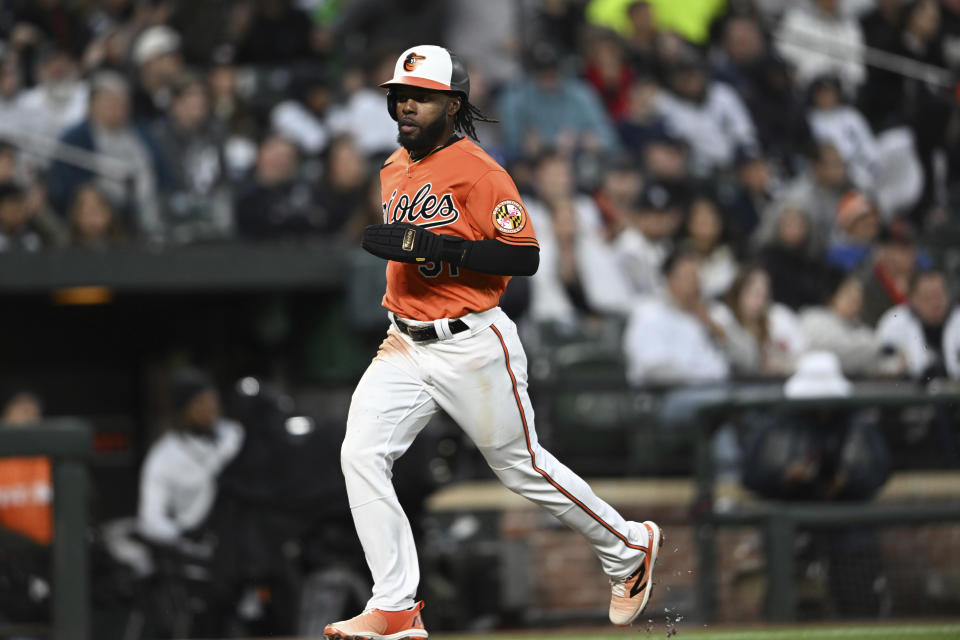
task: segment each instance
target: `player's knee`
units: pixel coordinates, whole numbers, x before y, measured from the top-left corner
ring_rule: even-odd
[[[522,488],[524,487],[528,479],[522,471],[516,467],[512,467],[505,469],[494,469],[494,472],[505,487],[516,493],[520,493]]]
[[[347,437],[342,444],[340,454],[341,467],[345,474],[350,471],[361,471],[365,466],[370,464],[372,457],[362,444]]]

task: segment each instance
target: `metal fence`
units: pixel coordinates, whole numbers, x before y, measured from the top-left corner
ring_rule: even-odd
[[[863,393],[841,398],[819,398],[788,400],[781,393],[764,390],[732,388],[724,397],[703,399],[695,409],[696,425],[700,432],[696,446],[696,483],[695,521],[699,577],[697,598],[700,615],[706,622],[716,619],[718,602],[716,541],[719,528],[743,526],[757,527],[763,531],[766,582],[765,615],[768,620],[782,622],[794,620],[796,613],[796,596],[794,584],[794,539],[800,527],[837,528],[863,526],[960,522],[960,495],[943,502],[906,504],[795,502],[766,501],[726,510],[720,509],[715,498],[716,477],[713,453],[710,444],[714,428],[733,414],[747,410],[774,410],[897,408],[919,405],[939,405],[960,406],[960,394],[911,389],[882,393]]]

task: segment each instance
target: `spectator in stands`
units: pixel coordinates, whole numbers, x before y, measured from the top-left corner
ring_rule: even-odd
[[[85,81],[80,78],[79,67],[76,59],[72,57],[68,51],[47,46],[39,52],[37,64],[37,85],[22,92],[17,99],[18,107],[23,117],[19,122],[19,131],[46,139],[55,138],[61,135],[67,128],[77,124],[86,117],[89,99],[89,89]]]
[[[753,239],[759,261],[770,275],[774,300],[783,304],[795,311],[807,306],[818,304],[822,299],[824,268],[822,262],[822,249],[818,247],[811,233],[811,216],[803,206],[786,199],[773,202],[763,217],[762,222]]]
[[[371,62],[345,72],[341,83],[345,96],[330,108],[327,122],[333,135],[346,134],[352,137],[362,153],[367,156],[377,154],[388,155],[396,148],[397,127],[389,112],[385,93],[378,85],[392,76],[393,68],[399,53],[391,48],[371,56]],[[471,89],[471,104],[477,105],[482,91],[480,77],[470,69]]]
[[[905,0],[874,0],[872,8],[862,15],[861,22],[861,27],[866,45],[870,47],[889,51],[893,49],[899,39],[901,10]]]
[[[845,163],[851,181],[859,190],[866,191],[874,187],[877,175],[879,157],[876,141],[868,123],[861,113],[844,102],[840,79],[834,75],[823,75],[813,79],[808,91],[810,107],[808,118],[811,131],[816,140],[832,144]]]
[[[334,137],[325,154],[323,174],[317,188],[315,199],[318,206],[316,222],[318,232],[332,235],[341,233],[351,216],[360,206],[365,196],[364,188],[367,182],[368,168],[365,158],[355,140],[348,133]]]
[[[769,48],[760,21],[749,12],[733,13],[724,20],[719,46],[714,49],[711,64],[715,79],[729,84],[736,90],[749,112],[756,128],[758,143],[781,173],[791,174],[795,171],[796,155],[807,142],[809,136],[803,104],[793,86],[785,61]]]
[[[821,141],[815,145],[809,168],[784,187],[784,196],[794,202],[801,204],[810,215],[811,228],[810,232],[818,249],[822,250],[837,230],[836,208],[843,195],[849,191],[851,187],[845,163],[838,149],[831,142]]]
[[[911,216],[913,222],[921,231],[931,222],[937,221],[936,216],[931,216],[933,210],[944,207],[940,194],[945,186],[938,174],[936,157],[945,150],[947,138],[944,134],[955,111],[956,99],[952,92],[922,78],[910,76],[900,76],[901,85],[894,92],[903,99],[897,111],[914,132],[916,151],[923,169],[924,179],[923,193]],[[899,46],[894,49],[894,53],[927,65],[942,68],[947,66],[944,58],[940,3],[936,0],[917,0],[904,5]]]
[[[731,214],[729,221],[731,236],[737,249],[741,251],[745,250],[749,239],[760,223],[761,213],[768,209],[773,201],[774,183],[770,162],[758,147],[739,147],[735,153],[733,166],[735,171],[732,185],[721,192],[724,206]]]
[[[69,52],[74,56],[80,57],[90,38],[90,30],[81,9],[63,0],[37,0],[33,2],[18,3],[15,10],[16,25],[13,29],[28,27],[36,32],[33,41],[48,39],[58,48]]]
[[[531,298],[530,317],[537,322],[551,322],[575,327],[581,315],[603,313],[627,313],[630,308],[631,289],[605,241],[603,224],[593,199],[576,192],[572,163],[569,157],[547,151],[537,161],[534,174],[535,195],[525,198],[525,204],[537,231],[540,244],[540,267],[531,280]]]
[[[693,190],[691,171],[691,150],[686,140],[679,135],[672,132],[671,126],[665,124],[663,128],[652,131],[643,148],[641,165],[645,168],[645,175],[649,182],[654,182],[664,185],[674,193],[679,194]]]
[[[315,55],[312,43],[313,26],[308,15],[291,0],[255,0],[234,5],[233,25],[238,64],[282,65],[309,59]]]
[[[533,37],[538,41],[547,42],[564,58],[576,55],[580,42],[580,35],[585,23],[584,8],[584,2],[556,2],[548,0],[535,2],[528,11],[527,20],[536,26]]]
[[[84,71],[91,73],[108,70],[119,73],[123,73],[128,70],[130,55],[130,42],[141,27],[139,25],[140,20],[132,19],[121,26],[113,25],[108,21],[95,27],[101,32],[98,38],[90,44],[84,54],[82,64]],[[97,17],[92,17],[90,22],[97,23]]]
[[[628,108],[628,99],[635,75],[625,58],[624,43],[613,30],[597,30],[587,36],[585,61],[586,67],[584,72],[585,78],[592,86],[603,102],[609,117],[614,123],[618,123],[626,116]]]
[[[207,82],[209,87],[211,114],[229,139],[251,141],[257,138],[259,131],[259,124],[247,99],[240,94],[237,79],[237,70],[232,54],[228,48],[222,48],[217,51],[207,73]]]
[[[882,361],[883,354],[880,343],[873,328],[863,323],[860,318],[863,296],[863,285],[854,275],[833,273],[833,285],[829,290],[823,306],[811,307],[800,313],[800,323],[808,349],[812,351],[828,351],[836,355],[846,375],[857,377],[870,376],[889,371],[888,363]]]
[[[234,25],[230,11],[238,3],[205,2],[201,3],[179,0],[170,3],[162,2],[156,11],[162,14],[153,18],[152,24],[164,23],[173,28],[181,37],[181,53],[185,62],[192,67],[207,64],[223,50],[235,51],[231,38]],[[163,4],[167,5],[166,15],[162,15]],[[138,9],[142,13],[145,9]]]
[[[795,156],[809,138],[805,120],[804,106],[793,86],[786,63],[768,44],[768,39],[758,18],[751,11],[733,12],[723,22],[720,42],[712,51],[711,64],[715,79],[729,84],[736,90],[750,113],[757,131],[758,144],[765,150],[770,160],[788,174],[794,172]]]
[[[496,89],[515,79],[521,71],[518,55],[522,48],[521,39],[527,37],[529,30],[516,28],[531,18],[529,11],[546,9],[543,3],[528,7],[513,0],[489,0],[479,4],[472,0],[443,0],[446,7],[445,33],[440,41],[448,43],[467,64],[471,85],[470,103],[476,105],[474,94],[476,88],[474,84],[475,72],[481,72],[474,65],[478,62],[482,63],[484,82]],[[577,8],[570,3],[557,3],[560,11]],[[401,50],[396,50],[388,63],[394,63]],[[575,31],[580,25],[576,20],[572,25]],[[480,104],[479,109],[485,113],[491,113]],[[538,31],[537,39],[542,39],[543,31]],[[382,78],[389,78],[391,69],[387,69],[387,74]]]
[[[866,323],[875,326],[882,314],[892,307],[907,302],[909,284],[917,266],[918,256],[915,234],[910,226],[906,221],[898,219],[881,228],[873,253],[863,264],[857,273],[864,284],[864,299],[863,318]]]
[[[257,161],[252,178],[244,183],[237,191],[235,209],[237,231],[242,238],[259,240],[298,235],[315,231],[319,227],[318,211],[313,187],[298,174],[298,150],[295,144],[284,136],[274,135],[265,139],[259,149]]]
[[[165,25],[157,25],[146,28],[138,37],[133,46],[131,55],[135,68],[135,83],[132,98],[132,115],[134,119],[147,125],[162,117],[172,103],[174,85],[185,71],[181,51],[181,36],[172,28]]]
[[[865,79],[865,71],[863,61],[863,34],[859,23],[840,8],[841,0],[812,0],[805,2],[792,4],[785,14],[775,35],[778,50],[795,68],[795,80],[799,87],[805,87],[814,78],[824,73],[834,73],[839,76],[848,95],[852,95]]]
[[[627,16],[629,23],[629,32],[625,35],[627,51],[631,64],[637,73],[643,75],[657,75],[660,70],[660,52],[664,38],[654,18],[653,9],[650,2],[639,0],[631,2],[627,8]]]
[[[50,459],[37,455],[36,457],[10,457],[0,458],[0,494],[3,498],[0,502],[0,525],[6,532],[14,532],[32,540],[36,545],[48,546],[53,538],[52,495],[52,481]],[[19,390],[5,398],[0,416],[0,428],[25,428],[41,419],[44,413],[40,397],[30,390]]]
[[[118,216],[108,200],[100,191],[94,183],[90,182],[80,187],[76,192],[69,213],[69,245],[96,249],[104,249],[122,243],[123,234]]]
[[[138,515],[138,529],[145,538],[156,544],[177,547],[186,552],[200,551],[195,535],[200,534],[214,506],[217,490],[216,478],[241,447],[244,434],[242,426],[221,416],[219,396],[212,380],[201,372],[191,369],[180,369],[172,376],[169,388],[169,399],[173,417],[171,428],[151,445],[141,469]]]
[[[790,66],[780,57],[771,55],[763,61],[756,73],[756,83],[753,94],[744,96],[744,101],[750,111],[757,130],[758,144],[764,151],[778,175],[791,176],[802,170],[805,164],[804,152],[813,142],[807,121],[805,105],[800,93],[793,85]]]
[[[734,14],[727,17],[723,22],[720,42],[711,59],[711,70],[715,78],[732,86],[744,100],[748,104],[758,91],[758,85],[762,80],[763,67],[769,55],[761,26],[754,16],[747,14]]]
[[[838,202],[837,217],[837,231],[828,243],[826,259],[829,263],[846,271],[851,271],[861,266],[873,251],[880,229],[879,213],[876,206],[862,192],[850,191]]]
[[[797,317],[789,308],[772,300],[769,274],[760,266],[750,266],[741,270],[721,301],[713,305],[710,310],[711,317],[723,331],[724,337],[721,344],[735,374],[742,377],[769,376],[784,376],[793,372],[797,359],[806,347]]]
[[[478,63],[485,66],[467,63],[467,69],[470,80],[470,103],[478,108],[483,114],[492,114],[496,112],[496,106],[500,91],[503,85],[494,85],[486,60],[481,57]],[[498,120],[492,118],[485,121],[474,120],[474,125],[480,145],[486,150],[496,156],[502,154],[501,126]],[[396,145],[396,123],[390,121],[393,126],[393,144]]]
[[[177,244],[226,238],[231,234],[233,225],[232,198],[228,184],[228,176],[224,151],[224,135],[211,116],[209,96],[207,86],[200,77],[186,74],[177,79],[173,86],[172,101],[165,117],[153,123],[152,133],[160,148],[165,166],[171,169],[171,181],[161,192],[164,231],[169,241]]]
[[[9,132],[16,132],[24,119],[18,101],[22,86],[20,74],[17,64],[17,57],[6,51],[0,51],[0,131]]]
[[[66,244],[68,239],[68,224],[53,208],[48,199],[46,186],[44,182],[38,180],[27,183],[25,190],[25,204],[30,223],[41,236],[44,246],[62,246]]]
[[[52,472],[50,458],[42,456],[0,458],[0,578],[4,586],[0,598],[0,622],[33,623],[50,619],[50,548],[54,535],[52,502],[53,498]],[[27,389],[20,389],[0,399],[0,429],[27,429],[43,417],[43,408],[39,396]]]
[[[590,86],[581,81],[566,75],[562,70],[557,52],[547,43],[537,43],[531,52],[529,74],[505,89],[500,99],[498,112],[501,120],[502,141],[507,151],[515,155],[535,156],[544,148],[556,148],[564,151],[582,149],[597,152],[613,152],[620,146],[615,132],[600,101]]]
[[[750,115],[737,93],[726,84],[709,79],[705,62],[697,56],[691,54],[679,60],[667,69],[667,91],[661,92],[657,98],[658,109],[664,117],[669,128],[687,142],[692,152],[691,167],[693,174],[702,177],[709,176],[733,162],[735,150],[741,145],[756,145],[756,132]]]
[[[140,471],[137,531],[150,545],[159,580],[171,574],[195,605],[183,618],[189,629],[175,631],[211,637],[224,635],[225,622],[233,612],[223,604],[231,594],[220,593],[228,587],[218,583],[216,575],[210,576],[218,544],[216,508],[219,476],[239,451],[244,440],[244,428],[238,423],[222,417],[219,395],[211,379],[198,370],[184,368],[176,371],[171,378],[168,393],[172,415],[169,428],[150,446]],[[172,612],[161,612],[159,616],[173,617]]]
[[[123,216],[132,221],[131,225],[137,232],[154,240],[162,238],[162,229],[157,201],[158,183],[165,186],[167,172],[161,160],[156,143],[147,130],[132,124],[130,118],[128,84],[119,76],[111,72],[100,72],[91,81],[91,101],[88,118],[63,134],[61,142],[77,149],[98,154],[97,160],[90,165],[81,167],[59,160],[52,165],[47,180],[49,199],[54,208],[65,216],[77,188],[92,179]],[[97,165],[111,162],[111,173]],[[116,174],[124,169],[128,170],[125,176]]]
[[[946,280],[942,272],[934,270],[917,272],[912,278],[907,302],[887,310],[877,323],[877,336],[882,345],[893,350],[905,365],[904,372],[912,378],[926,382],[932,379],[947,377],[947,360],[949,354],[956,360],[958,353],[950,354],[950,345],[960,345],[960,335],[948,335],[947,328],[960,331],[960,322],[955,318],[950,318],[951,310]],[[952,315],[959,316],[960,311],[955,310]]]
[[[630,157],[619,155],[609,160],[602,173],[598,189],[593,195],[605,227],[605,235],[608,240],[614,238],[628,226],[633,209],[642,191],[644,182],[641,176],[637,165]]]
[[[661,285],[661,267],[665,258],[673,250],[674,237],[683,220],[682,204],[674,193],[663,185],[651,183],[645,185],[627,220],[627,226],[613,238],[611,246],[617,261],[631,284],[634,295],[641,296],[657,293]]]
[[[871,413],[825,408],[792,408],[788,406],[759,418],[749,437],[743,462],[743,484],[763,498],[792,501],[862,501],[874,498],[891,474],[890,450]],[[799,547],[798,552],[811,566],[817,562],[827,564],[830,605],[844,615],[865,617],[879,615],[885,583],[879,542],[874,531],[853,528],[812,531],[807,548]],[[844,376],[836,356],[830,352],[816,351],[802,355],[795,374],[784,383],[784,395],[788,400],[829,402],[833,398],[841,399],[850,395],[852,385]]]
[[[666,284],[663,294],[643,297],[632,310],[624,334],[624,351],[627,364],[627,377],[632,384],[684,384],[725,380],[729,373],[729,365],[718,343],[724,336],[723,330],[710,317],[700,291],[698,261],[695,255],[681,250],[670,255],[663,263],[663,272]]]
[[[331,100],[331,92],[326,75],[311,69],[302,69],[295,74],[291,89],[292,97],[275,105],[270,113],[270,123],[273,131],[296,142],[305,156],[317,156],[323,152],[329,143],[331,134],[328,119]]]
[[[13,251],[36,251],[42,247],[43,241],[40,235],[33,227],[26,204],[26,194],[23,188],[12,182],[0,183],[0,252]]]
[[[903,114],[897,111],[903,97],[899,93],[901,89],[901,78],[896,72],[875,66],[869,66],[866,70],[866,80],[859,93],[859,107],[875,132],[879,132],[894,124],[898,124]],[[876,0],[875,7],[862,18],[861,22],[865,43],[868,47],[890,52],[898,49],[901,35],[901,17],[904,0]]]
[[[703,297],[709,300],[717,299],[726,292],[736,277],[738,268],[737,260],[729,241],[726,222],[714,197],[706,193],[700,193],[694,196],[687,208],[680,240],[698,255],[700,263],[700,280]]]
[[[834,410],[816,408],[813,412],[783,411],[751,435],[745,462],[743,481],[746,486],[767,498],[795,500],[863,500],[872,497],[885,482],[890,472],[890,460],[884,439],[865,415],[848,416]],[[828,351],[811,351],[801,357],[796,372],[784,383],[784,396],[790,400],[843,398],[851,395],[852,385],[845,377],[838,356]]]
[[[620,139],[626,150],[638,160],[642,159],[647,144],[659,135],[663,135],[666,127],[665,119],[657,107],[657,101],[656,97],[661,88],[652,76],[644,75],[637,77],[631,86],[626,96],[626,106],[625,111],[617,126]]]

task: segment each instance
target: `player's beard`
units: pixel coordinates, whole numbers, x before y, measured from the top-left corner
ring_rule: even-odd
[[[440,139],[446,128],[449,116],[444,110],[437,119],[424,127],[418,127],[413,134],[406,134],[401,131],[398,134],[398,143],[406,149],[412,155],[422,155],[430,152],[438,145],[442,143]]]

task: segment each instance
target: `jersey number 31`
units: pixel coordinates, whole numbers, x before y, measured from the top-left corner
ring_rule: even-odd
[[[436,262],[432,262],[418,267],[419,272],[425,277],[430,278],[434,278],[440,275],[444,264],[448,265],[449,277],[459,277],[459,267],[450,263]]]

